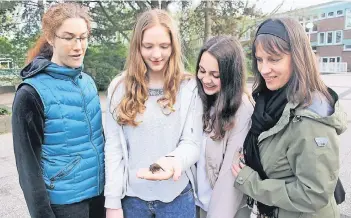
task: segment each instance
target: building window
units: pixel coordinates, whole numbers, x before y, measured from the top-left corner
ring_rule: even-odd
[[[303,17],[300,17],[298,18],[299,22],[303,22]]]
[[[320,62],[327,63],[337,63],[335,62],[340,63],[341,61],[341,57],[339,56],[335,57],[322,57],[320,58]]]
[[[334,12],[329,12],[328,15],[328,17],[334,17]]]
[[[318,44],[325,44],[325,33],[324,32],[320,32],[318,35]]]
[[[318,20],[318,15],[314,15],[313,18],[313,20]]]
[[[344,45],[344,51],[351,51],[351,45]]]
[[[326,37],[326,44],[332,44],[333,42],[333,32],[327,32]]]
[[[337,16],[342,16],[343,14],[343,10],[338,10],[336,13]]]
[[[335,43],[338,44],[342,43],[342,32],[343,31],[339,30],[335,32]]]
[[[322,19],[326,17],[326,13],[322,13],[321,15],[320,13],[320,18]]]
[[[317,47],[315,46],[313,46],[311,47],[313,52],[316,52],[317,51]]]
[[[345,12],[345,29],[351,29],[351,9],[346,9]]]
[[[313,25],[312,32],[317,32],[318,31],[317,26],[318,25],[314,23]]]

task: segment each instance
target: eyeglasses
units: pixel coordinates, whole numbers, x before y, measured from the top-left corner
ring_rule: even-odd
[[[75,45],[75,43],[79,40],[81,44],[85,45],[86,44],[88,40],[88,36],[78,37],[62,37],[55,34],[54,33],[55,37],[56,37],[60,39],[63,39],[65,42],[66,43],[70,45]]]

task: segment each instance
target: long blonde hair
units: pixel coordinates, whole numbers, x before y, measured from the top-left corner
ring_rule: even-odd
[[[174,21],[164,10],[154,9],[143,12],[138,19],[133,31],[130,43],[129,53],[127,58],[123,80],[125,88],[125,94],[120,103],[113,111],[114,114],[117,118],[117,122],[121,125],[126,125],[137,126],[138,124],[135,120],[138,113],[141,114],[145,111],[145,103],[148,98],[147,75],[147,67],[142,57],[141,53],[142,39],[144,31],[156,25],[161,25],[168,30],[171,40],[172,52],[164,73],[164,92],[163,101],[167,102],[166,107],[172,108],[175,103],[178,90],[181,82],[184,77],[182,57],[180,40],[178,31]],[[117,85],[112,94],[113,95],[119,85]]]

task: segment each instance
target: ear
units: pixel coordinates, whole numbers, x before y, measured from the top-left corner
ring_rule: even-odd
[[[54,47],[53,37],[45,36],[47,42],[53,47]]]

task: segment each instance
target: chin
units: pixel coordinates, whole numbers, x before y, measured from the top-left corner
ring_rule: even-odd
[[[82,63],[70,63],[66,65],[67,67],[74,68],[78,68],[82,66]]]
[[[154,67],[150,69],[154,72],[160,72],[164,69],[163,66],[161,67]]]
[[[206,95],[207,95],[211,96],[216,94],[218,92],[216,91],[204,91]]]

